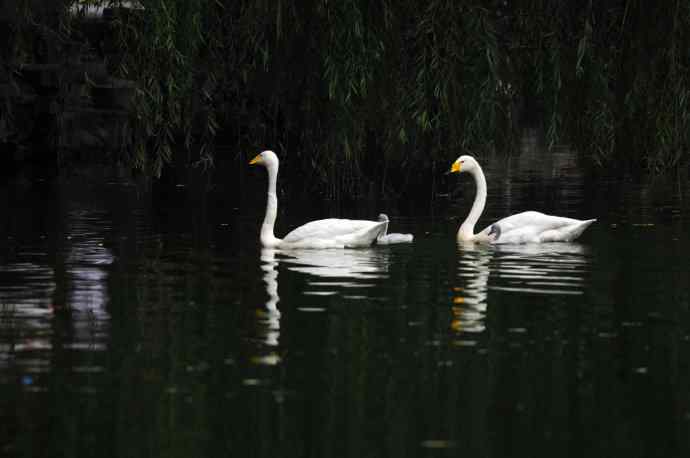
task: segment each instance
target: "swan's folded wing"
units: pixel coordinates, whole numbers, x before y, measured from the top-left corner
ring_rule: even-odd
[[[533,211],[529,211],[507,217],[494,223],[483,231],[488,235],[494,234],[493,243],[515,243],[561,241],[570,241],[577,237],[593,220],[584,221],[571,218],[548,215]]]
[[[540,231],[556,229],[567,226],[579,223],[580,220],[565,217],[553,216],[534,211],[526,211],[502,219],[493,224],[498,224],[503,232],[520,228],[531,227],[535,230]]]
[[[372,229],[378,226],[383,226],[387,227],[387,222],[383,222],[363,220],[340,219],[330,218],[331,219],[316,220],[303,225],[295,229],[289,233],[283,238],[283,242],[293,244],[301,242],[305,240],[330,240],[358,233]]]

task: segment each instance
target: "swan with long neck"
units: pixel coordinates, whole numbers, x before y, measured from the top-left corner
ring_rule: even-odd
[[[563,241],[568,242],[577,238],[595,219],[584,220],[548,215],[534,211],[527,211],[504,218],[490,225],[478,233],[474,233],[475,227],[484,209],[486,203],[487,189],[486,179],[480,165],[472,156],[462,155],[451,166],[450,173],[468,173],[473,176],[476,186],[476,195],[469,214],[460,227],[457,234],[457,242],[514,243],[534,243]]]
[[[288,249],[293,248],[338,248],[368,246],[375,242],[377,238],[386,236],[388,227],[388,219],[377,221],[342,219],[329,218],[310,222],[295,229],[281,239],[275,236],[274,231],[278,207],[276,188],[279,166],[279,159],[273,151],[268,150],[262,152],[250,161],[250,165],[262,165],[267,169],[268,177],[267,206],[260,232],[260,240],[263,247]]]

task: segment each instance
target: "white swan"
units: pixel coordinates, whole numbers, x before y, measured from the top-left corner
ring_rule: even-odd
[[[553,242],[567,242],[575,239],[597,219],[582,220],[548,215],[534,211],[529,211],[516,214],[497,221],[478,233],[474,233],[475,226],[485,207],[487,191],[486,179],[478,162],[472,156],[462,155],[452,165],[449,173],[457,173],[468,172],[474,177],[477,189],[473,205],[467,217],[460,227],[457,236],[458,243],[471,241],[491,243],[530,243]]]
[[[403,243],[412,243],[414,238],[412,234],[392,233],[385,233],[377,237],[376,241],[377,245],[387,245]],[[383,221],[388,222],[389,220],[388,215],[381,213],[378,217],[378,221]]]
[[[380,236],[385,235],[387,231],[388,221],[378,221],[339,219],[326,219],[309,222],[293,230],[282,239],[276,238],[274,234],[274,228],[278,205],[276,187],[279,165],[279,160],[273,151],[267,150],[254,157],[249,164],[260,164],[266,168],[268,173],[268,181],[267,204],[265,216],[260,233],[261,246],[268,248],[294,249],[303,248],[336,248],[369,246]]]

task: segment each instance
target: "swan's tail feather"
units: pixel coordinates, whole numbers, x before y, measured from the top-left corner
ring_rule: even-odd
[[[383,236],[387,233],[388,221],[381,221],[368,228],[364,229],[357,233],[352,237],[348,237],[350,240],[345,241],[345,246],[350,247],[368,246],[374,243],[374,242],[378,237]]]
[[[590,220],[585,220],[571,227],[566,231],[565,236],[565,241],[572,241],[579,237],[584,231],[588,227],[598,219],[588,219]]]

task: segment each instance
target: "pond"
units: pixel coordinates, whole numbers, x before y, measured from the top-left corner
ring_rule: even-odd
[[[291,457],[363,456],[586,457],[687,456],[690,451],[690,222],[689,185],[674,178],[645,179],[593,177],[575,155],[565,149],[546,154],[526,144],[519,156],[483,159],[489,187],[488,203],[481,224],[528,208],[577,218],[599,218],[576,243],[509,246],[457,246],[454,233],[470,207],[474,189],[469,175],[445,177],[427,206],[398,207],[384,202],[365,202],[341,215],[374,218],[384,210],[391,218],[391,231],[415,233],[414,244],[343,250],[279,252],[258,247],[258,231],[264,208],[266,174],[238,160],[233,176],[244,176],[241,187],[218,178],[206,193],[182,184],[151,191],[105,169],[50,178],[34,172],[1,184],[0,203],[4,217],[0,230],[0,454],[31,457],[224,456]],[[312,218],[330,216],[332,203],[316,196],[310,204],[285,199],[278,218],[278,235]],[[300,181],[283,177],[280,192],[298,187]]]

